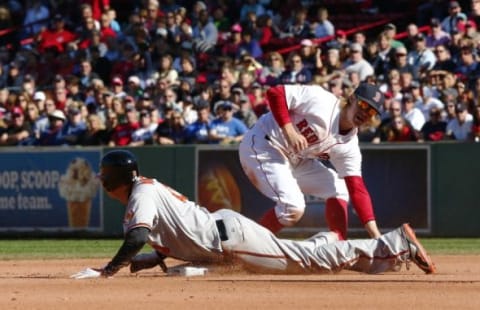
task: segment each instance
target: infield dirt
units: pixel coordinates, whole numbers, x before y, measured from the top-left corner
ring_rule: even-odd
[[[70,310],[83,309],[91,310],[96,309],[108,310],[113,309],[229,309],[393,309],[480,309],[480,256],[433,256],[439,273],[432,275],[426,275],[414,265],[407,271],[404,266],[401,271],[374,275],[368,275],[347,271],[336,274],[308,275],[257,275],[238,271],[210,270],[206,276],[188,278],[165,276],[159,268],[141,272],[136,275],[130,274],[127,268],[123,269],[114,278],[79,280],[69,279],[70,275],[87,267],[99,267],[105,265],[106,261],[97,259],[93,260],[78,259],[74,260],[62,260],[0,261],[0,309],[66,309]],[[168,259],[166,265],[173,266],[181,262]]]

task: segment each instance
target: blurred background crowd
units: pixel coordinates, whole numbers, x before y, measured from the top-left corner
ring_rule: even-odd
[[[97,145],[126,146],[197,143],[218,144],[235,144],[242,140],[243,135],[269,108],[265,93],[268,88],[278,84],[318,84],[339,96],[347,96],[360,82],[377,83],[386,98],[381,115],[359,131],[360,141],[375,143],[412,141],[480,141],[480,31],[480,0],[458,1],[437,0],[423,1],[326,0],[322,1],[283,0],[205,1],[146,0],[142,1],[112,0],[31,0],[19,1],[0,1],[0,146]]]

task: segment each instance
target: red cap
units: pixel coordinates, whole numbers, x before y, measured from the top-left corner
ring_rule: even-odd
[[[465,21],[461,20],[457,23],[457,28],[459,32],[464,32],[468,29],[465,28],[471,28],[475,29],[477,28],[476,24],[473,20],[469,20]]]
[[[123,82],[121,78],[119,77],[114,77],[112,80],[112,84],[117,85],[123,85]]]
[[[23,115],[23,111],[22,108],[21,108],[17,106],[13,108],[12,113],[14,115]]]
[[[207,78],[205,74],[199,74],[196,79],[196,83],[202,84],[203,83],[207,83]]]
[[[337,30],[336,32],[336,36],[346,37],[344,36],[346,36],[346,32],[342,30]]]

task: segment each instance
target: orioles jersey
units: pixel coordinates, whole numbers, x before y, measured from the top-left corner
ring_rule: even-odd
[[[139,177],[135,182],[125,211],[123,227],[125,233],[136,227],[145,227],[150,230],[148,244],[159,252],[171,257],[187,261],[214,261],[220,259],[222,250],[220,237],[216,225],[215,218],[204,208],[197,205],[178,192],[154,179]]]

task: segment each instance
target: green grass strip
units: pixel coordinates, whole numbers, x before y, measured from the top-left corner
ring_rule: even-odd
[[[52,239],[34,239],[24,240],[20,239],[10,240],[0,240],[0,260],[21,259],[49,259],[94,258],[110,258],[115,254],[122,243],[122,239],[68,239],[64,240]],[[420,240],[429,253],[433,255],[480,255],[480,239],[472,238],[468,239],[452,238],[421,238]],[[145,246],[142,252],[147,252],[151,251],[150,246]]]

